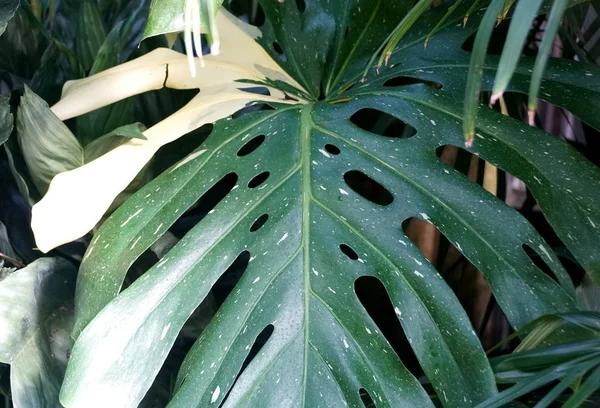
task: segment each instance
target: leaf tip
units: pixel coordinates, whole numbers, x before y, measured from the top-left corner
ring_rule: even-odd
[[[535,108],[531,109],[531,107],[528,111],[528,123],[530,126],[534,126],[535,124],[535,118],[536,112]]]
[[[492,94],[490,100],[490,106],[493,106],[503,95],[503,91],[497,91]]]

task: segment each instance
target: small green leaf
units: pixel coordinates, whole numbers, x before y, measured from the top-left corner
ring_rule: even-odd
[[[72,300],[75,284],[76,268],[68,262],[58,258],[43,258],[12,274],[0,282],[0,355],[0,362],[11,364],[11,387],[13,402],[16,407],[41,407],[56,408],[60,407],[58,396],[72,345],[70,334],[73,319],[72,312]]]
[[[420,0],[407,14],[398,25],[388,38],[389,39],[378,62],[378,67],[380,67],[385,60],[386,65],[392,52],[403,37],[425,11],[428,10],[433,0]]]
[[[528,109],[529,122],[532,126],[537,104],[537,100],[543,74],[545,70],[553,47],[556,34],[560,26],[565,11],[569,4],[569,0],[555,0],[551,9],[545,29],[544,35],[535,63],[532,75],[529,93]]]
[[[483,73],[483,68],[487,49],[496,20],[497,16],[504,4],[504,0],[493,0],[484,15],[478,29],[471,57],[465,94],[463,128],[466,146],[469,146],[472,142],[475,134],[476,118],[479,105],[479,95],[481,87],[481,81]]]
[[[424,46],[426,47],[429,41],[437,32],[444,24],[447,20],[453,13],[461,4],[463,0],[457,0],[447,11],[443,18],[439,20],[439,21],[436,25],[427,36],[424,42]]]
[[[520,58],[526,40],[532,24],[542,3],[542,0],[529,0],[518,2],[512,18],[506,41],[504,46],[496,76],[490,102],[491,104],[495,103],[503,93],[507,87],[513,75]]]
[[[43,100],[27,87],[25,87],[25,92],[21,100],[21,104],[17,114],[17,122],[18,140],[26,163],[34,183],[41,194],[45,193],[52,179],[59,173],[73,169],[83,165],[83,149],[75,137],[64,123],[54,115],[44,100]]]

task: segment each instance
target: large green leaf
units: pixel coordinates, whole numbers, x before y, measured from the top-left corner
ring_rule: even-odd
[[[215,282],[236,259],[250,259],[243,277],[185,359],[176,386],[172,407],[243,406],[362,406],[358,389],[366,389],[378,406],[432,406],[432,401],[415,377],[407,371],[354,293],[355,281],[364,275],[378,278],[384,285],[410,344],[444,407],[473,406],[496,394],[491,369],[466,315],[449,287],[402,230],[402,222],[414,216],[433,223],[486,277],[499,304],[515,329],[544,314],[573,311],[575,307],[573,285],[549,246],[521,215],[438,159],[435,149],[444,145],[463,146],[461,100],[470,55],[459,48],[471,33],[456,27],[458,20],[450,19],[424,50],[422,42],[446,10],[432,11],[403,38],[386,71],[358,83],[366,62],[389,31],[377,30],[404,2],[376,2],[367,15],[356,0],[327,2],[307,1],[303,12],[294,1],[264,3],[268,18],[262,44],[276,40],[285,54],[285,65],[317,100],[217,122],[208,140],[187,158],[144,187],[106,221],[93,239],[80,268],[76,298],[76,343],[60,399],[69,408],[117,401],[120,406],[136,406],[148,389],[184,323],[209,292]],[[600,171],[561,140],[483,107],[472,151],[527,183],[559,235],[572,237],[564,241],[590,273],[598,273],[594,243],[600,239]],[[182,240],[142,277],[119,294],[127,269],[189,208],[222,179],[232,189]],[[564,104],[593,126],[597,123],[588,107],[598,102],[597,88],[584,89],[600,75],[599,68],[551,62],[542,95],[553,103]],[[357,127],[350,119],[365,108],[384,112],[406,123],[406,137],[386,137]],[[237,379],[257,336],[272,324],[272,336]],[[558,283],[536,266],[524,251],[524,244],[535,250],[551,269]],[[525,92],[528,62],[516,72],[511,90]],[[351,23],[348,43],[342,43],[349,16],[363,16]],[[495,72],[494,64],[484,68],[488,88]],[[366,199],[365,186],[380,192],[380,199]],[[348,63],[334,62],[340,46]],[[324,46],[312,53],[316,41]]]
[[[11,364],[11,391],[15,407],[62,407],[57,399],[72,345],[72,341],[69,334],[73,323],[72,302],[76,272],[74,266],[64,260],[56,258],[43,258],[12,274],[0,282],[0,298],[2,302],[0,306],[0,362]]]

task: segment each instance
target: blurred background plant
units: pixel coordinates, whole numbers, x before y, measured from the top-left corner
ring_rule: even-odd
[[[39,182],[64,170],[65,163],[83,163],[81,152],[88,149],[106,150],[172,114],[189,100],[193,93],[165,89],[146,93],[70,121],[53,133],[53,143],[41,140],[39,128],[18,134],[7,117],[16,117],[20,100],[28,88],[42,99],[33,101],[41,112],[59,100],[64,81],[86,77],[172,42],[175,50],[186,52],[185,36],[174,37],[158,36],[141,41],[150,6],[150,0],[21,0],[0,2],[0,145],[0,184],[0,282],[26,266],[42,268],[29,225],[31,207],[45,191],[47,183]],[[600,386],[599,314],[589,313],[543,318],[515,335],[483,276],[433,225],[414,219],[403,226],[408,235],[437,268],[458,296],[485,348],[491,350],[492,364],[503,391],[490,406],[498,406],[516,399],[526,405],[549,406],[552,395],[570,407],[583,402],[597,407],[596,389]],[[510,60],[520,55],[539,56],[540,65],[547,56],[600,64],[600,1],[473,1],[472,9],[496,3],[500,12],[493,17],[489,42],[469,40],[463,47],[482,59],[484,54],[499,56],[503,68],[496,77],[494,92],[480,92],[476,71],[470,83],[473,99],[464,105],[470,114],[464,129],[468,140],[476,117],[476,102],[490,103],[503,114],[532,124],[568,142],[596,165],[600,165],[600,134],[565,110],[528,95],[504,91],[512,73]],[[437,152],[443,160],[522,213],[554,249],[577,286],[581,312],[600,312],[600,293],[550,227],[524,183],[464,150],[449,146]],[[167,404],[181,360],[231,289],[239,276],[234,267],[215,287],[212,294],[186,326],[142,406],[161,407]],[[402,330],[393,331],[394,313],[384,289],[367,280],[359,288],[374,320],[391,326],[386,336],[395,350],[417,365]],[[210,132],[206,126],[163,148],[130,190],[134,190],[182,158]],[[180,219],[168,234],[134,264],[125,284],[132,282],[180,239],[204,212],[201,205]],[[452,3],[444,0],[421,1],[399,25],[375,65],[382,66],[404,33],[426,9]],[[89,241],[88,237],[56,249],[48,255],[66,260],[60,267],[61,277],[79,263]],[[256,0],[226,0],[224,5],[243,20],[259,26],[265,21],[264,13]],[[8,364],[0,364],[0,404],[10,408],[14,390],[10,388]],[[39,342],[39,353],[54,357],[57,333],[51,333]],[[54,306],[58,310],[68,309],[73,294],[63,287],[63,300]],[[34,123],[41,128],[49,128],[52,119],[41,114]],[[64,339],[59,348],[68,358],[70,341]],[[532,260],[543,269],[545,263],[531,250]],[[369,118],[371,126],[382,126],[380,118]],[[568,338],[559,334],[574,331],[580,337]],[[127,197],[127,191],[115,206]]]

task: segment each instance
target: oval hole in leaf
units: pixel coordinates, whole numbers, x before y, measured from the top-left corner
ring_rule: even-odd
[[[344,179],[349,187],[364,198],[374,203],[382,206],[386,206],[392,203],[394,199],[392,194],[383,186],[368,176],[361,172],[356,170],[352,170],[344,174]]]
[[[334,155],[338,155],[341,151],[340,150],[337,146],[330,144],[326,144],[325,146],[325,150],[329,153]]]
[[[365,408],[376,408],[376,405],[374,401],[367,390],[363,388],[360,388],[359,393],[360,398]]]
[[[344,34],[344,39],[345,41],[348,37],[349,33],[349,27],[346,27]]]
[[[184,159],[189,153],[193,151],[205,141],[210,135],[214,128],[214,124],[210,123],[204,125],[198,129],[189,133],[174,141],[161,147],[157,153],[151,165],[153,174],[160,174],[176,163]]]
[[[408,138],[414,136],[417,132],[414,127],[387,113],[371,108],[362,108],[351,116],[350,120],[353,124],[366,131],[391,138]]]
[[[250,232],[254,232],[259,230],[267,221],[269,217],[268,214],[264,214],[257,218],[251,226],[250,228]]]
[[[304,12],[306,8],[306,4],[305,0],[296,0],[296,4],[298,9],[300,12]]]
[[[460,147],[449,145],[444,145],[436,148],[436,154],[440,159],[441,161],[450,166],[471,180],[481,185],[483,184],[485,174],[486,162],[485,160]]]
[[[412,85],[417,84],[424,84],[430,87],[438,90],[443,88],[443,85],[437,82],[406,76],[398,76],[387,80],[384,84],[384,87],[399,87]]]
[[[259,186],[265,182],[268,178],[270,176],[270,172],[267,171],[259,174],[252,179],[248,184],[249,189],[250,188],[255,188]]]
[[[355,293],[360,302],[387,341],[403,363],[415,376],[420,376],[423,372],[405,334],[402,326],[399,321],[388,293],[383,283],[378,278],[371,276],[364,276],[357,279],[354,284]]]
[[[358,254],[349,246],[345,244],[340,244],[339,247],[342,252],[349,258],[352,260],[358,260],[359,258]]]
[[[281,61],[285,62],[287,59],[281,47],[278,42],[273,42],[273,44],[272,44],[274,52],[276,53],[278,57]]]
[[[242,157],[247,155],[255,151],[265,140],[265,135],[260,135],[255,137],[249,141],[243,146],[241,147],[237,153],[237,156]]]
[[[227,196],[235,186],[238,181],[238,177],[236,173],[229,173],[216,183],[200,197],[196,203],[188,213],[173,226],[171,230],[178,238],[182,238],[191,228],[199,222]]]
[[[268,324],[258,335],[256,338],[235,379],[223,401],[219,407],[223,407],[225,404],[230,393],[234,388],[237,382],[245,370],[266,344],[274,332],[274,328],[273,324]]]
[[[213,286],[212,290],[217,307],[220,307],[225,301],[233,289],[237,284],[248,267],[251,255],[249,251],[246,250],[241,252],[227,269],[218,279]]]
[[[524,252],[539,269],[551,278],[556,282],[559,282],[556,276],[550,267],[538,252],[531,247],[527,244],[522,244],[522,248]]]

